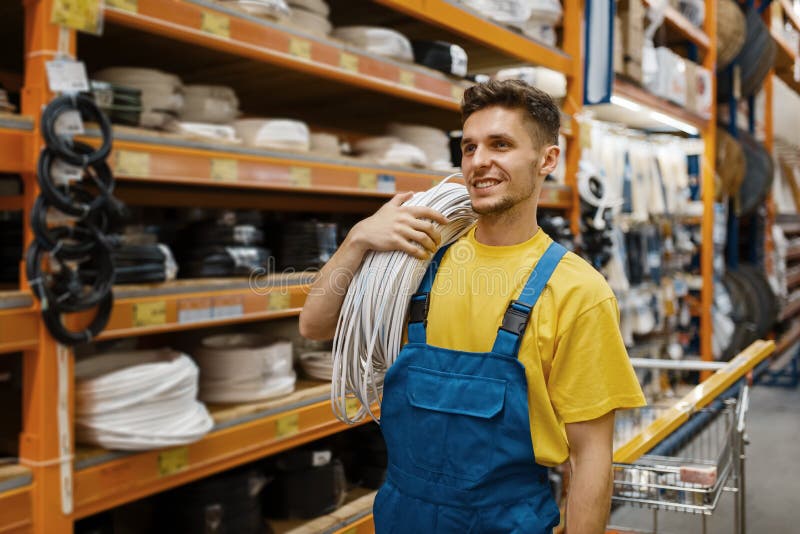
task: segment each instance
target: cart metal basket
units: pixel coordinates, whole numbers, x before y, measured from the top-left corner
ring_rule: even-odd
[[[614,489],[612,499],[612,517],[616,518],[620,507],[629,506],[652,509],[652,528],[647,530],[626,528],[621,526],[609,526],[610,530],[622,532],[658,532],[658,511],[671,511],[697,515],[702,524],[702,533],[707,531],[707,517],[712,515],[724,492],[734,493],[735,502],[734,533],[741,534],[745,533],[744,476],[745,418],[748,406],[749,390],[745,384],[737,397],[715,402],[705,408],[695,411],[687,422],[650,452],[632,464],[614,463]],[[615,431],[615,448],[633,437],[668,408],[658,407],[647,407],[617,412]]]

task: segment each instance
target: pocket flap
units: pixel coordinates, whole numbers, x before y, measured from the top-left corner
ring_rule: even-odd
[[[407,397],[410,404],[414,407],[440,412],[464,415],[488,419],[498,414],[503,409],[507,381],[492,378],[443,372],[414,366],[410,366],[408,370]]]

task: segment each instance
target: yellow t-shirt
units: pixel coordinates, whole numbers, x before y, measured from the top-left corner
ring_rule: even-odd
[[[534,307],[528,327],[520,346],[519,359],[526,369],[532,439],[537,463],[553,467],[567,460],[569,454],[565,424],[595,419],[615,409],[644,406],[645,400],[631,364],[619,330],[619,312],[616,299],[603,276],[577,255],[568,252],[559,264]],[[553,240],[540,230],[528,241],[512,246],[487,246],[476,241],[474,227],[454,244],[443,258],[432,289],[427,330],[427,342],[435,346],[470,352],[487,352],[491,349],[508,302],[519,295],[536,263]]]

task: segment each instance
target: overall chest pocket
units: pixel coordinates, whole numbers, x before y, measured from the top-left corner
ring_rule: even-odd
[[[419,468],[433,473],[473,482],[481,480],[492,470],[494,455],[493,441],[501,438],[500,429],[506,394],[506,381],[487,377],[451,373],[409,366],[406,393],[411,412],[409,420],[408,450],[411,461]]]

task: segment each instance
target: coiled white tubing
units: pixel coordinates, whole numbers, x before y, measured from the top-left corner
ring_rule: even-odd
[[[367,254],[348,289],[339,318],[333,344],[333,370],[331,400],[334,414],[348,425],[362,420],[368,415],[379,422],[371,407],[381,402],[384,374],[394,362],[400,350],[408,305],[422,280],[430,260],[421,260],[399,251],[383,252],[372,251]],[[403,205],[430,207],[444,214],[450,221],[445,225],[434,224],[442,234],[441,246],[451,243],[464,234],[477,221],[477,215],[472,209],[467,189],[462,185],[447,182],[455,173],[430,190],[416,194]],[[362,404],[357,412],[348,414],[347,400],[357,398]]]
[[[190,443],[199,439],[213,428],[213,422],[204,405],[197,401],[198,368],[187,355],[167,349],[103,354],[76,363],[76,433],[79,441],[96,444],[109,449],[142,450]]]

